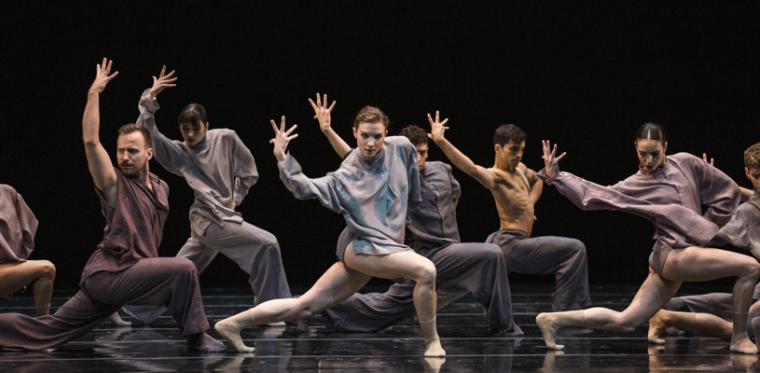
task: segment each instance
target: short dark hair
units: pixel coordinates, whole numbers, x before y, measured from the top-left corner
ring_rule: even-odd
[[[358,127],[360,123],[364,122],[369,123],[374,123],[379,122],[383,123],[386,129],[387,129],[390,123],[388,116],[380,109],[373,106],[367,105],[360,110],[357,114],[355,118],[353,123],[353,127]]]
[[[145,142],[146,148],[152,147],[152,139],[150,131],[144,126],[140,124],[130,123],[121,126],[118,130],[118,136],[119,136],[135,132],[140,132],[143,137]]]
[[[186,123],[190,123],[194,126],[199,127],[204,123],[208,123],[206,110],[201,104],[195,103],[189,103],[183,108],[178,117],[178,124]]]
[[[646,139],[657,140],[663,143],[663,144],[667,142],[667,135],[664,129],[661,125],[651,122],[647,122],[640,126],[635,133],[634,141],[636,142],[640,139]]]
[[[513,124],[502,124],[495,130],[493,138],[493,143],[503,146],[507,144],[511,139],[513,143],[517,144],[521,143],[525,141],[527,137],[526,133],[519,127]]]
[[[407,125],[401,130],[400,135],[408,138],[412,144],[416,146],[420,144],[427,144],[428,142],[427,132],[422,128],[416,125]]]
[[[745,167],[750,168],[760,168],[760,142],[754,144],[747,148],[744,152],[744,163]]]

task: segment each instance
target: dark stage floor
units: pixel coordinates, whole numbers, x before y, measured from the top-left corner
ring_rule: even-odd
[[[633,372],[646,371],[690,372],[697,371],[759,371],[758,356],[731,355],[728,351],[728,343],[717,339],[692,337],[687,335],[671,336],[664,347],[649,346],[645,338],[646,328],[642,327],[631,333],[621,334],[603,332],[569,335],[558,340],[567,347],[563,352],[552,352],[545,349],[534,319],[537,313],[548,309],[550,287],[513,286],[513,301],[516,320],[526,333],[526,337],[512,338],[488,336],[488,329],[483,319],[480,306],[466,300],[447,307],[438,313],[439,333],[448,355],[445,359],[422,359],[423,342],[412,319],[376,334],[352,334],[332,332],[320,316],[310,318],[308,332],[302,333],[291,327],[262,328],[244,332],[245,343],[256,346],[256,354],[219,353],[203,354],[186,352],[183,340],[169,317],[161,318],[161,327],[116,328],[103,325],[78,340],[66,344],[51,352],[0,351],[0,372],[124,372],[147,371],[196,372],[279,371],[437,371],[464,372],[500,371],[577,371]],[[250,306],[251,296],[243,290],[204,290],[204,300],[209,318],[213,322]],[[634,288],[593,287],[592,292],[594,304],[621,310],[633,294]],[[23,297],[0,301],[0,312],[33,312],[31,299]],[[60,305],[67,297],[55,297],[54,306]]]

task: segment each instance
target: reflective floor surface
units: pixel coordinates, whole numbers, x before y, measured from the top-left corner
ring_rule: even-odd
[[[161,317],[158,327],[139,327],[117,328],[104,324],[79,339],[47,352],[0,351],[0,372],[125,372],[148,371],[158,372],[323,371],[362,372],[366,371],[459,372],[521,372],[525,371],[562,372],[639,372],[643,371],[698,372],[760,371],[758,356],[730,355],[727,342],[712,338],[700,338],[685,334],[671,335],[664,346],[655,347],[647,343],[645,325],[630,333],[592,332],[564,335],[558,342],[567,346],[564,351],[556,352],[545,349],[534,319],[537,313],[550,309],[550,287],[513,286],[513,302],[516,321],[527,334],[519,338],[490,336],[479,305],[466,299],[441,310],[438,315],[439,333],[448,356],[444,359],[426,359],[422,357],[423,341],[413,320],[409,319],[380,333],[372,334],[334,333],[320,316],[310,317],[308,331],[302,332],[293,327],[258,328],[242,333],[246,343],[257,347],[254,354],[220,353],[207,354],[186,352],[184,341],[170,317]],[[250,307],[253,298],[244,290],[204,290],[204,301],[211,323]],[[594,287],[592,291],[594,304],[620,310],[626,306],[636,288]],[[21,296],[10,300],[0,300],[0,312],[33,312],[31,298]],[[54,298],[54,307],[66,300],[66,293]],[[689,289],[688,294],[715,289]]]

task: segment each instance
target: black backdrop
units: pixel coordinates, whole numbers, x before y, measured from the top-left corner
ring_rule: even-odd
[[[529,133],[525,164],[540,169],[540,138],[551,138],[569,153],[562,168],[603,184],[612,183],[636,171],[631,134],[644,120],[662,123],[670,130],[670,152],[711,152],[722,169],[745,186],[740,152],[758,140],[758,8],[753,2],[700,6],[610,2],[594,6],[506,3],[494,6],[457,3],[379,2],[305,2],[301,4],[207,4],[199,6],[170,2],[6,3],[2,12],[0,70],[1,107],[0,182],[14,185],[24,196],[41,221],[34,258],[47,258],[58,264],[58,288],[75,288],[82,266],[101,237],[103,221],[87,170],[81,143],[81,114],[95,65],[103,55],[114,59],[121,76],[111,83],[101,98],[102,138],[110,153],[114,150],[116,127],[137,118],[137,97],[164,63],[179,72],[179,86],[162,94],[158,122],[166,135],[177,138],[176,115],[185,102],[198,101],[208,108],[211,126],[235,129],[256,156],[261,178],[240,209],[247,220],[277,235],[291,285],[308,286],[334,259],[334,242],[343,220],[314,201],[297,201],[282,187],[268,142],[271,134],[268,119],[284,113],[301,127],[291,149],[310,176],[320,176],[340,163],[312,120],[306,99],[320,89],[339,101],[332,121],[338,132],[348,139],[352,117],[363,104],[379,105],[391,116],[393,134],[405,123],[425,124],[425,112],[438,109],[451,119],[450,140],[479,164],[492,165],[491,134],[496,125],[513,121]],[[537,207],[536,233],[578,237],[588,245],[592,283],[638,283],[646,274],[652,228],[646,221],[619,213],[579,211],[549,187]],[[457,173],[464,192],[458,211],[461,233],[464,240],[482,240],[499,225],[490,194],[462,173]],[[161,255],[174,255],[189,234],[187,211],[193,195],[184,182],[153,164],[151,169],[170,183],[172,213],[167,223]],[[244,286],[245,277],[229,260],[219,258],[201,278],[205,285]],[[430,160],[442,159],[442,154],[432,145]]]

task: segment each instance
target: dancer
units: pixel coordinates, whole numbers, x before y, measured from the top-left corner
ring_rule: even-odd
[[[727,277],[738,277],[733,289],[733,329],[730,350],[739,353],[757,353],[757,349],[746,333],[747,313],[751,303],[753,288],[760,275],[760,263],[750,256],[705,246],[726,222],[739,204],[740,194],[738,185],[726,175],[697,157],[684,153],[666,156],[667,140],[664,129],[657,124],[647,123],[640,127],[636,133],[634,145],[639,161],[639,172],[612,186],[605,187],[585,180],[567,172],[559,172],[558,163],[565,155],[556,156],[557,145],[552,149],[549,140],[543,140],[543,148],[545,167],[538,175],[548,184],[553,186],[582,210],[617,210],[632,213],[652,220],[656,228],[655,241],[649,261],[650,272],[629,306],[621,312],[603,308],[538,314],[536,321],[543,334],[546,346],[552,349],[564,348],[555,342],[555,334],[559,328],[573,326],[607,330],[630,331],[653,316],[675,293],[683,281],[706,281]]]
[[[96,67],[96,77],[88,92],[82,123],[84,145],[89,170],[96,188],[106,222],[103,239],[91,256],[82,273],[79,291],[52,315],[35,318],[15,313],[0,314],[0,347],[36,350],[52,347],[83,335],[124,304],[166,305],[186,338],[188,349],[192,351],[222,351],[225,345],[205,334],[208,324],[201,300],[197,272],[193,264],[185,258],[158,258],[157,252],[162,236],[164,223],[168,213],[168,188],[165,182],[149,171],[149,162],[153,153],[150,143],[150,135],[144,127],[131,124],[121,126],[117,140],[118,169],[113,166],[110,158],[99,139],[100,116],[99,111],[99,95],[119,72],[111,73],[112,61],[105,59]]]
[[[215,327],[218,332],[228,339],[238,351],[253,351],[244,345],[239,333],[243,329],[271,322],[306,317],[344,300],[365,285],[372,276],[391,279],[402,277],[415,280],[414,301],[425,345],[425,356],[444,356],[445,352],[441,346],[436,327],[436,269],[431,261],[413,252],[403,241],[408,202],[415,203],[420,201],[419,175],[414,147],[405,137],[387,137],[388,118],[380,109],[368,106],[360,110],[354,121],[353,132],[357,142],[357,151],[352,152],[342,163],[339,169],[320,178],[312,179],[304,175],[299,164],[291,154],[286,154],[288,143],[298,135],[293,133],[297,126],[287,129],[284,115],[279,128],[271,121],[275,134],[273,152],[277,159],[282,182],[297,199],[318,199],[322,205],[344,216],[349,230],[336,250],[339,261],[332,265],[305,294],[298,298],[272,300],[218,322]]]
[[[459,183],[453,176],[449,165],[442,162],[428,161],[428,140],[426,131],[418,126],[412,125],[402,128],[400,135],[409,139],[416,148],[419,169],[422,201],[408,210],[406,243],[419,254],[433,261],[437,271],[436,294],[439,309],[470,293],[486,310],[486,317],[492,332],[507,336],[522,335],[522,330],[514,322],[511,309],[511,298],[506,263],[501,251],[496,245],[485,243],[461,243],[456,218],[456,205],[461,194]],[[414,314],[413,293],[415,284],[410,279],[396,282],[384,293],[355,294],[341,303],[327,309],[322,313],[337,331],[370,332],[378,331]],[[338,155],[343,159],[351,150],[350,146],[331,128],[331,112],[335,105],[335,100],[328,108],[328,97],[317,94],[316,101],[309,99],[321,129]]]
[[[249,277],[249,283],[255,295],[255,304],[271,299],[292,297],[285,273],[278,242],[274,235],[245,221],[239,212],[235,211],[259,177],[254,159],[250,151],[234,131],[229,129],[210,129],[205,108],[196,102],[186,105],[179,115],[179,129],[184,141],[170,140],[158,130],[155,120],[155,113],[160,108],[156,98],[163,90],[176,86],[177,77],[175,71],[167,72],[164,65],[158,77],[153,76],[153,85],[141,95],[139,103],[140,116],[136,124],[146,126],[151,134],[155,158],[164,169],[185,179],[194,192],[195,200],[189,211],[191,236],[176,255],[192,261],[201,274],[219,253],[233,260]],[[141,307],[128,307],[131,312],[147,323],[163,312]]]
[[[650,319],[648,337],[651,342],[660,344],[666,342],[661,337],[668,327],[689,330],[702,334],[731,340],[732,333],[731,316],[733,294],[728,293],[712,293],[672,298],[665,307]],[[720,243],[726,243],[738,248],[749,250],[756,258],[760,258],[760,143],[756,143],[744,150],[745,175],[752,184],[754,193],[748,201],[741,204],[736,210],[729,221],[720,230],[713,241]],[[756,341],[760,332],[760,283],[754,287],[753,299],[755,303],[749,308],[748,325],[748,332],[754,334]]]
[[[22,196],[13,187],[0,183],[0,298],[9,297],[15,292],[32,283],[36,312],[38,316],[49,314],[51,297],[56,273],[56,269],[53,263],[47,260],[27,260],[34,249],[36,231],[38,226],[38,221]]]
[[[434,118],[428,113],[428,120],[431,126],[430,138],[440,148],[455,167],[472,177],[492,193],[500,221],[500,230],[489,235],[486,242],[494,243],[501,247],[510,272],[534,274],[554,274],[556,287],[552,295],[552,311],[569,310],[587,307],[591,304],[588,281],[586,249],[583,243],[576,239],[554,236],[531,237],[533,225],[535,221],[534,206],[542,194],[543,184],[533,171],[521,162],[525,147],[526,133],[513,124],[498,126],[493,137],[494,147],[494,166],[490,168],[479,166],[454,146],[445,136],[447,119],[441,120],[437,110]]]

